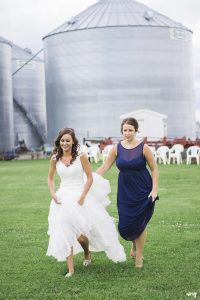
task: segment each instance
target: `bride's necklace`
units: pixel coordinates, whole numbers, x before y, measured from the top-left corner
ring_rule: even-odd
[[[62,157],[61,159],[65,166],[68,167],[72,164],[71,163],[72,156],[67,157],[63,156]]]

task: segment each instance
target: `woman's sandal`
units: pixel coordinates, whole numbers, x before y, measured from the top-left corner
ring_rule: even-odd
[[[130,257],[135,260],[136,258],[136,251],[132,248],[131,247],[130,253]],[[143,261],[144,259],[144,257],[142,256]]]
[[[89,259],[84,259],[83,264],[84,267],[88,267],[91,263],[91,253],[89,253]]]
[[[143,262],[144,258],[142,257],[140,258],[136,258],[135,261],[135,267],[138,268],[143,268]]]

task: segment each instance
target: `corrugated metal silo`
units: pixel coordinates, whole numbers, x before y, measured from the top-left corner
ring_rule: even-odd
[[[29,49],[23,49],[13,44],[12,56],[13,68],[13,91],[14,113],[15,144],[17,145],[19,141],[24,140],[27,147],[29,148],[33,147],[33,148],[37,147],[41,145],[45,142],[46,136],[46,107],[45,88],[44,67],[44,63],[42,59],[36,57],[32,61],[28,62],[33,56],[33,55]],[[15,74],[14,73],[23,65],[25,66]],[[23,64],[28,63],[25,65]]]
[[[4,152],[5,151],[12,151],[14,148],[14,137],[13,116],[13,109],[12,86],[12,53],[11,44],[6,40],[0,36],[0,151]]]
[[[200,52],[199,54],[199,58],[196,59],[196,63],[197,61],[195,68],[195,73],[194,75],[195,79],[195,83],[194,85],[196,105],[195,104],[196,110],[196,120],[200,125]],[[200,136],[199,131],[197,135],[199,138]]]
[[[149,109],[168,115],[168,137],[185,136],[193,138],[195,134],[192,58],[191,31],[182,25],[134,0],[101,0],[59,27],[44,37],[46,77],[48,137],[51,141],[56,135],[58,130],[64,126],[74,127],[78,133],[79,137],[88,136],[119,136],[119,116],[137,109]]]

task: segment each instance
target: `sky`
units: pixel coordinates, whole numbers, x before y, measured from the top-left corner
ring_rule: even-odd
[[[72,17],[81,12],[89,6],[97,2],[97,0],[0,0],[0,35],[23,48],[30,48],[34,54],[43,47],[42,38],[47,34]],[[199,110],[198,114],[198,118],[200,121],[200,0],[143,0],[139,1],[160,13],[165,15],[176,21],[181,23],[193,31],[194,66],[195,80],[195,85],[196,97],[199,97],[199,102],[198,106]]]
[[[0,36],[1,36],[10,40],[22,48],[30,48],[35,52],[43,48],[42,37],[72,17],[81,12],[90,5],[94,4],[98,0],[0,0]],[[161,13],[171,18],[176,21],[180,22],[194,32],[193,37],[193,44],[195,49],[200,49],[200,0],[142,0],[140,2]]]

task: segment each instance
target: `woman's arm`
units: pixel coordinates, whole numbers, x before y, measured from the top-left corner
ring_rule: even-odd
[[[83,205],[85,198],[93,182],[92,170],[91,169],[90,164],[86,155],[84,153],[80,155],[80,159],[82,164],[83,169],[86,175],[87,179],[83,189],[82,193],[78,202],[81,205]]]
[[[112,166],[116,159],[117,153],[116,146],[113,146],[113,147],[110,151],[107,158],[104,163],[103,163],[101,167],[99,167],[96,171],[96,173],[103,176],[111,167]]]
[[[50,164],[50,166],[48,176],[48,186],[50,193],[56,204],[61,204],[61,203],[58,198],[56,194],[55,193],[54,177],[56,169],[56,161],[54,157],[51,157]]]
[[[143,152],[146,159],[147,163],[149,166],[151,171],[152,179],[152,190],[150,194],[149,193],[149,198],[150,196],[152,197],[152,201],[156,201],[155,200],[158,194],[158,176],[159,176],[158,172],[158,168],[154,157],[152,152],[150,148],[149,148],[145,143]]]

